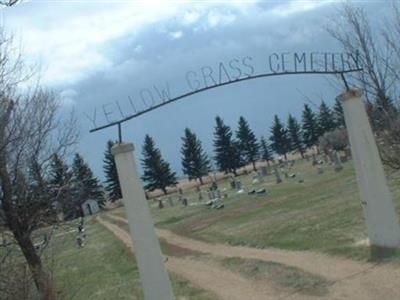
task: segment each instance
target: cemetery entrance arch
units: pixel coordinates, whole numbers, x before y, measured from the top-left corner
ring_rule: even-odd
[[[225,65],[221,63],[218,66],[219,81],[212,77],[214,70],[209,67],[201,67],[202,78],[212,79],[213,84],[201,86],[199,81],[192,81],[199,74],[192,71],[186,72],[186,78],[190,91],[171,98],[168,89],[160,89],[154,86],[154,90],[159,96],[161,102],[155,103],[153,95],[149,89],[142,89],[140,93],[141,99],[146,107],[140,111],[136,110],[134,103],[129,99],[135,112],[125,117],[118,102],[117,107],[123,117],[115,121],[109,121],[110,111],[103,106],[103,112],[108,124],[97,126],[97,110],[88,118],[93,122],[94,128],[89,131],[93,132],[114,126],[118,128],[119,143],[113,146],[112,150],[116,163],[125,207],[141,278],[146,299],[174,299],[170,282],[164,266],[163,259],[136,164],[133,153],[134,148],[132,144],[122,142],[121,124],[159,108],[190,96],[223,86],[254,79],[275,76],[306,74],[321,74],[340,75],[346,87],[346,91],[338,97],[342,100],[346,126],[349,135],[360,194],[366,222],[368,235],[371,245],[381,247],[395,247],[400,245],[400,229],[391,194],[388,188],[383,168],[362,99],[362,93],[358,90],[350,89],[345,78],[345,74],[361,71],[357,58],[349,54],[337,53],[321,53],[313,52],[308,55],[304,54],[274,53],[269,56],[266,64],[269,68],[269,72],[254,73],[254,66],[250,64],[251,60],[248,56],[241,60],[236,59],[230,60],[228,65],[234,70],[238,71],[237,76],[229,76]],[[226,81],[222,80],[221,74],[225,75]],[[246,73],[241,67],[248,68]],[[150,106],[146,103],[150,99]]]

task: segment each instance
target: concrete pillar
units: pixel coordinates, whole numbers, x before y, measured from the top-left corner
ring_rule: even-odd
[[[358,90],[350,90],[342,94],[338,97],[342,102],[345,117],[345,121],[349,137],[355,167],[362,205],[366,221],[367,231],[371,245],[381,247],[395,247],[400,245],[400,229],[397,216],[390,191],[389,190],[377,146],[375,141],[362,98],[362,93]]]
[[[145,300],[173,300],[175,299],[167,272],[164,265],[159,243],[158,239],[155,233],[154,226],[148,205],[137,169],[133,153],[134,148],[133,144],[121,143],[113,146],[111,151],[115,158],[118,174],[131,235],[133,242],[135,254],[144,291]]]

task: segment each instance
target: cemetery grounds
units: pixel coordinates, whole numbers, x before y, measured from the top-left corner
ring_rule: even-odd
[[[214,299],[361,299],[399,299],[400,291],[398,280],[400,276],[400,249],[383,258],[375,258],[367,244],[366,233],[352,162],[345,162],[342,172],[335,172],[333,166],[324,165],[322,175],[307,160],[296,162],[288,174],[297,174],[294,178],[286,178],[281,172],[282,183],[276,184],[275,176],[271,174],[265,177],[263,182],[252,184],[254,173],[237,177],[247,189],[266,189],[266,194],[237,193],[226,178],[218,182],[218,188],[229,196],[223,199],[224,208],[212,209],[206,206],[208,185],[202,186],[203,200],[199,202],[196,187],[183,190],[183,196],[187,198],[189,204],[186,208],[179,202],[177,193],[171,195],[174,202],[173,208],[164,196],[164,209],[158,209],[158,201],[150,200],[151,209],[177,299],[209,300]],[[85,222],[86,238],[84,247],[78,249],[76,245],[76,221],[64,224],[53,236],[46,253],[62,299],[143,299],[140,283],[123,207],[119,207],[90,218]],[[400,173],[390,173],[389,183],[400,216]]]

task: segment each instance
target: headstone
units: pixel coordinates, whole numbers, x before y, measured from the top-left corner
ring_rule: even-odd
[[[276,183],[278,184],[282,182],[282,180],[280,176],[280,174],[277,167],[276,166],[275,164],[274,169],[274,174],[276,178]]]
[[[288,172],[287,169],[285,169],[283,170],[284,176],[287,180],[288,176]]]
[[[319,174],[323,174],[324,172],[324,171],[321,165],[318,165],[317,168],[317,173]]]
[[[228,178],[231,189],[235,189],[235,178],[231,175],[229,175],[229,180]]]
[[[317,158],[315,154],[313,152],[312,157],[312,165],[314,166],[318,164]]]
[[[82,248],[84,245],[84,241],[86,234],[85,236],[84,222],[84,218],[81,217],[79,222],[78,225],[78,233],[76,241],[77,245],[78,248]]]
[[[262,166],[260,169],[262,177],[263,176],[267,176],[268,174],[268,170],[267,166]]]
[[[341,165],[341,160],[338,152],[335,152],[335,166],[334,170],[337,172],[340,172],[343,168],[342,163]]]
[[[181,196],[183,193],[183,192],[182,188],[178,188],[178,192]]]
[[[256,194],[265,194],[266,193],[266,189],[264,188],[256,190]]]
[[[257,177],[260,183],[264,182],[264,179],[261,173],[261,171],[257,171]]]
[[[329,158],[331,163],[334,164],[335,164],[335,156],[333,151],[330,151],[329,154]]]
[[[185,198],[183,198],[182,203],[185,207],[188,205],[188,200],[185,196]]]
[[[218,189],[218,185],[216,181],[213,181],[211,185],[210,190],[214,190]]]
[[[170,197],[172,196],[168,197],[168,202],[170,206],[171,207],[175,206],[174,205],[172,197]]]
[[[236,190],[241,190],[243,188],[242,184],[240,180],[235,180],[235,186]]]

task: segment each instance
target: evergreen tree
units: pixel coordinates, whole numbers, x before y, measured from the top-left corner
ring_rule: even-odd
[[[378,93],[375,100],[372,104],[373,108],[373,116],[371,120],[373,127],[377,130],[386,130],[391,128],[394,120],[398,120],[398,110],[396,106],[391,98],[382,93]]]
[[[51,189],[51,194],[54,200],[56,207],[62,210],[66,219],[69,219],[74,216],[74,204],[72,196],[71,181],[72,175],[66,163],[56,154],[54,154],[51,159],[50,164],[49,177],[49,181]]]
[[[161,152],[155,145],[154,140],[148,135],[146,134],[142,150],[143,159],[141,160],[144,171],[142,178],[143,181],[145,181],[145,189],[152,191],[156,189],[161,189],[167,195],[167,187],[173,185],[177,184],[176,173],[171,171],[169,163],[165,161],[162,157]]]
[[[269,167],[269,162],[273,160],[273,157],[268,145],[264,137],[261,137],[260,140],[260,154],[261,158],[267,162],[267,163]]]
[[[238,145],[232,138],[232,132],[229,126],[225,125],[222,119],[218,115],[216,118],[216,125],[214,133],[214,148],[215,154],[214,158],[217,166],[219,170],[227,173],[232,172],[236,177],[237,173],[236,170],[243,165]]]
[[[69,172],[67,164],[56,154],[55,154],[51,157],[50,166],[49,179],[49,183],[53,185],[57,185],[57,187],[62,187],[63,185],[68,183],[71,178],[71,173]]]
[[[30,199],[32,205],[24,208],[20,207],[23,209],[20,213],[26,213],[30,214],[32,209],[42,209],[42,216],[41,220],[37,220],[36,226],[48,223],[55,223],[57,210],[53,196],[51,187],[48,180],[44,176],[44,172],[41,165],[39,164],[37,160],[34,159],[29,162],[27,176],[21,172],[19,176],[22,177],[17,180],[16,187],[18,190],[17,194],[22,193],[26,195],[26,199]]]
[[[310,147],[315,146],[317,142],[319,137],[318,134],[318,125],[316,117],[314,113],[311,109],[306,103],[304,107],[302,118],[303,141],[306,147]]]
[[[182,158],[182,167],[183,173],[187,175],[190,180],[195,179],[199,179],[200,183],[203,184],[202,177],[208,174],[210,167],[210,162],[207,155],[202,148],[201,141],[197,138],[196,134],[192,132],[189,128],[186,128],[184,137],[182,137],[182,142],[183,142],[181,150]]]
[[[103,168],[105,175],[106,179],[105,184],[105,190],[107,191],[109,200],[113,202],[117,200],[122,198],[122,195],[118,175],[115,161],[114,157],[111,152],[111,149],[114,144],[110,139],[107,143],[107,147],[104,155],[103,164],[104,162]]]
[[[304,148],[302,140],[302,135],[300,126],[297,120],[290,114],[289,113],[288,120],[288,131],[290,142],[290,149],[291,151],[295,150],[299,152],[300,153],[302,158],[304,158]]]
[[[241,116],[238,123],[238,129],[236,135],[238,143],[238,147],[241,155],[242,155],[244,164],[248,164],[251,163],[253,167],[254,171],[256,171],[256,167],[255,163],[258,158],[259,150],[260,146],[259,145],[256,137],[252,131],[247,121]]]
[[[343,107],[339,99],[336,98],[335,100],[335,104],[333,108],[333,115],[335,123],[335,127],[338,128],[345,128],[345,121]]]
[[[290,142],[287,131],[277,115],[275,115],[274,118],[274,122],[271,128],[271,134],[272,134],[270,138],[271,144],[271,148],[279,155],[283,155],[287,160],[287,154],[290,150]]]
[[[81,206],[85,201],[90,199],[94,200],[98,202],[99,206],[103,206],[104,202],[104,196],[101,185],[96,177],[94,176],[92,171],[88,165],[84,160],[82,156],[76,153],[73,160],[72,167],[72,180],[74,199],[76,210],[83,214]]]
[[[318,121],[318,128],[319,132],[318,135],[321,136],[325,134],[327,132],[333,131],[334,130],[336,126],[334,116],[332,110],[328,107],[324,101],[322,101],[319,108]]]

